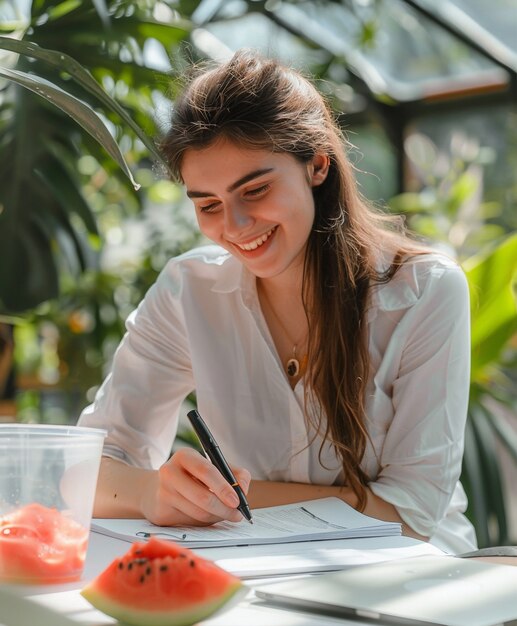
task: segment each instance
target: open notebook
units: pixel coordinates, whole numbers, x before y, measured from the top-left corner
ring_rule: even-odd
[[[95,519],[92,523],[92,531],[129,541],[136,541],[155,536],[180,543],[186,547],[195,548],[269,544],[338,539],[393,536],[401,534],[401,524],[382,521],[363,515],[338,498],[331,497],[292,504],[253,510],[253,525],[244,520],[240,523],[222,522],[206,527],[158,527],[143,519]]]
[[[367,619],[369,624],[375,623],[400,626],[517,626],[517,567],[482,562],[474,559],[465,559],[445,556],[421,556],[357,567],[338,572],[265,585],[255,590],[257,597],[274,605],[298,609],[320,614],[352,619],[356,618]]]

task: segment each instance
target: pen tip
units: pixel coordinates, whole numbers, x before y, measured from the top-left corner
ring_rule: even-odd
[[[253,524],[254,523],[252,519],[249,520],[250,524]]]

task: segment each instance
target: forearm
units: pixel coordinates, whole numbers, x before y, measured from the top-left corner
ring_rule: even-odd
[[[252,480],[247,498],[252,509],[298,502],[306,500],[330,497],[338,497],[354,508],[357,508],[357,498],[351,488],[340,486],[327,486],[298,483],[288,483]],[[381,520],[397,522],[402,524],[402,534],[424,541],[429,539],[418,534],[403,521],[394,506],[375,495],[367,488],[367,503],[363,513],[367,515]]]
[[[101,462],[94,506],[94,517],[127,518],[135,518],[144,517],[141,506],[143,495],[156,475],[157,471],[130,466],[120,461],[103,456]]]
[[[260,508],[293,503],[312,499],[316,499],[335,496],[343,500],[355,508],[357,505],[357,499],[350,488],[335,486],[329,486],[299,483],[276,482],[268,481],[252,480],[250,486],[247,498],[250,504],[251,508]]]
[[[198,452],[188,447],[181,449],[157,470],[150,470],[127,465],[119,460],[103,457],[101,464],[94,508],[94,517],[137,518],[145,518],[155,524],[165,526],[205,525],[215,523],[222,520],[237,522],[243,518],[237,508],[239,501],[234,491],[222,475],[211,462]],[[236,475],[246,492],[250,479],[249,472],[240,468],[235,468]]]

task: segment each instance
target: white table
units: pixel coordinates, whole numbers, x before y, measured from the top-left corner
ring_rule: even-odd
[[[80,589],[90,580],[108,566],[111,561],[125,553],[129,549],[130,543],[92,532],[84,572],[81,581],[59,586],[26,587],[22,586],[11,587],[18,596],[23,596],[35,602],[40,611],[35,615],[21,615],[19,610],[14,611],[17,621],[4,626],[102,626],[116,624],[115,620],[94,609],[79,593]],[[352,626],[360,622],[308,614],[268,606],[256,598],[250,588],[250,593],[238,605],[215,617],[202,622],[203,626],[329,626],[338,624]],[[59,623],[55,615],[46,615],[40,607],[45,607],[69,618],[69,623]],[[268,579],[248,581],[251,587],[272,582]],[[361,621],[362,626],[367,626],[367,622]],[[0,617],[0,626],[5,625]],[[0,616],[3,609],[0,605]],[[347,545],[346,539],[342,545]]]

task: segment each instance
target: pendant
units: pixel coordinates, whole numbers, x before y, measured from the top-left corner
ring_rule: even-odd
[[[293,357],[288,360],[286,366],[286,370],[289,377],[293,377],[297,376],[300,372],[300,365],[299,360]]]

